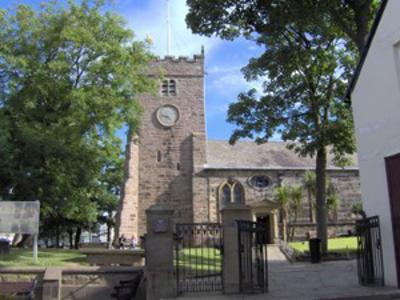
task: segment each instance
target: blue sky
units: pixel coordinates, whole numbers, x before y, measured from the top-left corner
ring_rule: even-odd
[[[251,57],[257,56],[261,53],[261,49],[251,42],[239,38],[234,41],[226,41],[216,38],[208,38],[192,34],[186,25],[184,19],[187,12],[186,0],[170,0],[172,44],[171,54],[178,56],[184,55],[189,56],[200,53],[201,45],[205,46],[206,82],[206,107],[207,129],[209,139],[228,139],[235,126],[226,122],[226,115],[229,104],[235,101],[239,92],[247,90],[252,87],[260,87],[260,82],[246,82],[241,74],[240,69],[245,66]],[[115,0],[108,7],[125,18],[129,27],[134,31],[138,39],[143,39],[147,36],[151,36],[153,43],[153,52],[161,56],[166,55],[166,0]],[[13,4],[27,4],[37,6],[44,0],[18,0],[10,1],[0,0],[0,7],[6,8]]]

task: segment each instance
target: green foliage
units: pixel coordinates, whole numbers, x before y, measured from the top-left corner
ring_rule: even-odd
[[[178,264],[181,271],[183,268],[187,272],[200,272],[204,271],[213,272],[221,272],[222,262],[222,256],[220,250],[216,248],[185,248],[180,250],[178,256],[179,260],[175,260],[174,263],[177,267]]]
[[[274,198],[275,200],[278,204],[281,209],[287,209],[290,202],[290,188],[286,186],[282,185],[282,186],[276,188],[274,192]]]
[[[40,200],[42,205],[42,219],[49,227],[72,220],[76,225],[96,221],[99,208],[116,207],[117,181],[121,182],[122,166],[122,152],[121,141],[115,133],[126,124],[136,129],[140,119],[141,109],[135,97],[140,93],[151,90],[153,83],[144,75],[151,56],[145,43],[133,40],[133,33],[124,27],[125,23],[120,17],[102,10],[102,1],[83,0],[80,5],[69,0],[67,7],[52,2],[45,4],[37,11],[28,6],[19,5],[13,10],[0,13],[0,143],[0,192],[3,198],[22,200]]]
[[[358,202],[353,203],[351,207],[351,212],[355,215],[359,215],[364,216],[365,212],[363,210],[363,206],[361,201],[356,201]]]
[[[31,266],[56,267],[67,266],[74,267],[83,265],[86,266],[88,265],[85,255],[76,250],[52,249],[39,249],[38,254],[38,263],[34,263],[32,256],[32,248],[25,248],[21,249],[15,248],[11,248],[10,253],[6,255],[2,255],[2,259],[0,262],[0,267],[12,267]]]
[[[327,149],[333,152],[336,162],[344,162],[344,158],[355,150],[353,132],[352,114],[349,105],[344,100],[347,84],[355,65],[356,58],[364,48],[370,24],[378,2],[373,0],[345,1],[306,0],[226,1],[200,0],[186,0],[190,10],[185,20],[194,32],[210,36],[214,34],[226,39],[232,39],[241,36],[254,41],[265,50],[260,57],[252,59],[243,70],[246,80],[264,80],[263,91],[251,90],[240,94],[237,102],[230,105],[228,115],[228,121],[238,126],[230,138],[231,143],[245,137],[254,139],[259,143],[267,142],[273,135],[278,134],[286,141],[290,142],[289,147],[302,156],[316,156],[316,188],[318,237],[322,240],[322,248],[325,253],[327,246],[326,205],[326,183]]]
[[[301,0],[267,0],[263,1],[251,0],[242,1],[204,0],[186,0],[190,10],[185,20],[193,32],[211,36],[215,34],[226,39],[233,39],[241,35],[251,39],[257,38],[257,34],[274,34],[284,27],[290,27],[293,20],[316,27],[320,26],[327,22],[331,24],[333,30],[337,30],[349,48],[356,48],[360,53],[365,45],[369,27],[380,1],[376,0],[352,0],[348,1],[336,0]]]
[[[340,196],[336,189],[335,185],[330,177],[327,177],[326,182],[326,196],[327,208],[328,212],[333,212],[337,211],[338,208],[340,203]],[[306,171],[304,174],[303,178],[304,186],[310,193],[313,198],[317,197],[316,196],[316,177],[315,172],[311,171]]]
[[[335,252],[356,251],[357,249],[357,238],[355,237],[346,237],[344,238],[330,238],[328,241],[328,252]],[[308,240],[304,242],[293,242],[289,244],[292,248],[301,253],[305,253],[304,252],[309,250]]]
[[[336,189],[335,185],[333,183],[330,178],[328,178],[327,183],[327,195],[326,199],[327,203],[327,208],[328,212],[336,212],[339,206],[340,202],[340,198],[339,194]]]
[[[298,185],[300,186],[294,186],[290,187],[290,191],[291,205],[293,208],[293,209],[297,211],[298,208],[300,207],[303,197],[304,190],[302,186]]]
[[[304,174],[303,177],[304,185],[305,189],[307,189],[314,197],[316,194],[316,176],[314,171],[307,170]]]

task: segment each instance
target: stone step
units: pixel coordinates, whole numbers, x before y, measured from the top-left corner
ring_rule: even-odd
[[[389,293],[381,294],[366,296],[360,296],[344,297],[324,298],[317,299],[320,300],[391,300],[400,299],[400,292],[395,292],[393,293]]]

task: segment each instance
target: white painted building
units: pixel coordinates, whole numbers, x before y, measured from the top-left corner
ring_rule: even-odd
[[[384,0],[372,29],[367,46],[349,89],[349,93],[351,97],[355,122],[363,205],[368,216],[378,215],[380,217],[381,227],[385,282],[389,286],[400,286],[400,154],[400,0]]]

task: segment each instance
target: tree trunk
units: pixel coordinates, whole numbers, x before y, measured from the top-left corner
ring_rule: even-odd
[[[290,241],[293,241],[294,239],[296,227],[297,222],[298,210],[298,209],[297,206],[294,212],[294,217],[292,225],[291,235],[290,237]]]
[[[316,164],[316,210],[317,232],[317,236],[321,241],[321,250],[323,256],[327,253],[327,223],[326,200],[326,175],[327,155],[326,148],[324,147],[317,151]]]
[[[283,241],[287,241],[286,222],[286,218],[285,214],[284,209],[281,208],[280,211],[280,234]]]
[[[282,220],[283,224],[283,237],[284,241],[288,241],[288,225],[287,227],[288,222],[287,217],[287,213],[285,209],[283,209],[283,216]]]
[[[363,3],[360,1],[355,1],[354,14],[355,15],[354,20],[356,24],[357,30],[355,36],[355,42],[358,49],[360,56],[364,50],[367,41],[369,30],[369,17],[373,1],[374,0],[367,0]]]
[[[313,223],[314,222],[313,213],[312,196],[312,194],[310,188],[308,188],[307,191],[308,198],[309,214],[309,219],[310,223]]]
[[[56,227],[56,248],[59,248],[60,244],[60,229],[58,225]]]
[[[107,225],[107,245],[108,249],[111,249],[112,247],[111,232],[112,227],[111,222],[108,222]]]
[[[74,248],[73,232],[73,231],[74,230],[70,229],[68,230],[69,240],[69,244],[70,242],[69,248],[72,249]]]
[[[79,246],[81,234],[81,227],[78,226],[76,230],[75,239],[75,249],[79,249]]]

